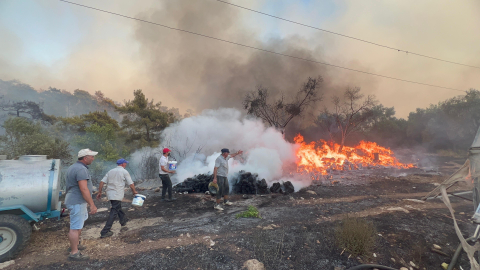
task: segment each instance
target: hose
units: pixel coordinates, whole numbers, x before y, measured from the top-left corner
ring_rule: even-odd
[[[348,270],[356,270],[369,269],[376,268],[380,270],[399,270],[397,269],[385,266],[372,264],[363,264],[361,265],[355,266],[351,268],[347,269]]]

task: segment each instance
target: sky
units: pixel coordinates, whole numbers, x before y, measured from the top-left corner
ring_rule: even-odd
[[[398,117],[407,117],[410,112],[458,95],[462,92],[417,85],[337,69],[256,51],[143,23],[53,0],[1,0],[0,5],[0,80],[16,79],[37,89],[46,89],[50,86],[70,91],[81,89],[93,92],[100,90],[116,101],[133,99],[133,90],[141,89],[150,97],[166,106],[197,111],[224,106],[241,106],[241,96],[261,85],[289,94],[294,92],[308,76],[322,76],[325,80],[323,107],[328,105],[332,95],[340,95],[345,88],[359,86],[365,94],[375,95],[384,106],[395,107]],[[211,0],[147,0],[141,1],[113,0],[71,0],[74,2],[244,44],[392,77],[464,90],[472,88],[480,89],[480,70],[446,63],[386,49],[290,23]],[[414,0],[390,1],[316,0],[230,0],[229,2],[309,25],[422,54],[480,67],[480,1]]]

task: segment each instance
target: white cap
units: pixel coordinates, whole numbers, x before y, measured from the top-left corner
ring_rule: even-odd
[[[80,158],[86,156],[94,156],[98,154],[98,152],[93,151],[87,148],[88,149],[83,149],[78,152],[78,158]]]

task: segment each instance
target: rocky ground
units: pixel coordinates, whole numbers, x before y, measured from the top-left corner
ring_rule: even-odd
[[[319,182],[305,189],[290,195],[275,194],[258,196],[250,195],[244,199],[242,195],[233,195],[234,204],[222,212],[214,211],[212,198],[204,194],[176,194],[177,201],[170,203],[160,201],[160,194],[153,189],[141,191],[147,198],[143,207],[131,207],[131,194],[127,193],[123,206],[130,220],[127,231],[121,231],[118,222],[114,226],[114,237],[100,240],[99,233],[106,220],[108,204],[105,200],[97,204],[102,211],[88,219],[83,234],[84,242],[87,246],[86,252],[92,259],[87,262],[68,262],[67,257],[67,247],[68,217],[58,221],[48,221],[38,225],[39,230],[34,231],[29,245],[7,269],[221,269],[242,269],[246,261],[256,259],[265,265],[267,269],[345,269],[363,263],[375,263],[399,269],[413,262],[420,269],[440,269],[443,262],[449,262],[459,242],[453,227],[453,222],[447,209],[439,198],[422,202],[407,199],[419,199],[424,196],[464,162],[464,158],[437,158],[439,173],[431,174],[418,171],[395,173],[382,170],[361,180],[353,179],[332,183],[327,181]],[[335,230],[346,214],[359,216],[373,223],[377,231],[375,246],[370,254],[360,257],[351,256],[336,245]],[[451,200],[456,211],[458,223],[465,236],[472,235],[476,227],[467,220],[473,213],[472,202],[452,196]],[[236,214],[246,210],[249,205],[257,206],[262,218],[235,218]],[[461,255],[460,264],[464,269],[470,269],[466,255]],[[446,256],[431,251],[433,244],[439,245]],[[456,190],[468,189],[460,186]]]

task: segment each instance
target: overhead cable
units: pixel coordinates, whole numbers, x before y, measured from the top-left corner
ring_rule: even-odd
[[[94,10],[130,19],[174,30],[211,39],[240,46],[272,54],[310,62],[328,66],[337,68],[356,72],[375,76],[389,79],[421,85],[444,89],[450,90],[454,91],[465,92],[464,90],[436,85],[413,81],[392,77],[369,72],[363,71],[341,66],[318,61],[311,59],[294,56],[264,49],[231,41],[219,38],[198,33],[165,25],[163,24],[153,22],[124,15],[100,9],[93,7],[80,4],[64,0],[58,0],[65,3],[66,3],[75,5]]]
[[[216,0],[216,1],[236,7],[260,14],[274,18],[291,23],[299,25],[313,29],[318,30],[335,35],[336,35],[355,40],[384,48],[417,56],[431,59],[448,63],[458,65],[479,69],[480,67],[443,59],[422,54],[393,47],[362,39],[354,37],[324,29],[305,24],[273,15],[256,10],[235,4],[222,0]]]

